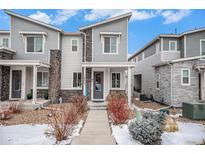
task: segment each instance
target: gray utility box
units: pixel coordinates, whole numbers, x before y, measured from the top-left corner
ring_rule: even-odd
[[[182,115],[187,118],[189,118],[195,120],[204,120],[205,118],[205,103],[183,103],[182,106]]]

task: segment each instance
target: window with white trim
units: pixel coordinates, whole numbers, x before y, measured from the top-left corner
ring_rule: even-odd
[[[158,73],[156,73],[156,89],[159,90],[160,88],[160,74]]]
[[[37,87],[48,87],[48,83],[49,81],[48,76],[48,72],[37,72]]]
[[[0,47],[9,47],[9,38],[5,37],[0,37]]]
[[[72,40],[72,51],[77,51],[78,49],[78,40]]]
[[[181,72],[181,84],[184,85],[190,85],[190,69],[182,69]]]
[[[74,72],[73,75],[73,87],[76,88],[81,88],[82,83],[82,79],[81,74],[83,73],[79,72]]]
[[[169,51],[177,51],[177,41],[169,41]]]
[[[117,53],[117,37],[115,36],[105,36],[104,39],[104,53],[112,53],[110,54],[114,53]]]
[[[200,43],[200,48],[201,52],[200,50],[201,55],[205,55],[205,39],[203,40],[201,40]]]
[[[41,35],[30,35],[26,37],[26,52],[29,53],[42,53],[43,51],[43,36]]]
[[[120,88],[120,73],[112,73],[112,88]]]

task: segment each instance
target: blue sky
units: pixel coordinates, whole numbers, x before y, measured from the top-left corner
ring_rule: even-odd
[[[45,10],[41,10],[32,9],[28,10],[11,10],[13,11],[45,22],[56,26],[61,28],[65,31],[72,31],[70,32],[78,31],[79,27],[91,24],[110,17],[124,13],[132,11],[133,15],[129,23],[129,32],[128,36],[129,42],[129,54],[135,52],[141,48],[147,43],[159,34],[166,34],[175,33],[175,29],[177,29],[177,33],[180,33],[184,31],[196,28],[205,27],[205,22],[204,18],[205,14],[205,10],[144,10],[140,9],[136,10],[122,10],[118,9],[110,10],[95,9],[91,10],[51,10],[53,9]],[[0,29],[9,29],[9,16],[5,14],[1,9],[0,11]]]

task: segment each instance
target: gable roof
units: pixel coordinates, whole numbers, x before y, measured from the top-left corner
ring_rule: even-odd
[[[39,21],[29,17],[15,13],[9,10],[6,10],[5,8],[4,12],[11,16],[14,16],[28,21],[38,24],[51,29],[62,32],[63,30],[59,28],[49,24]]]
[[[98,22],[97,23],[86,26],[79,28],[79,30],[84,30],[89,28],[98,26],[104,24],[117,20],[124,18],[126,18],[126,16],[129,20],[132,15],[132,12],[129,12],[118,16],[115,16],[111,18]]]
[[[166,37],[179,38],[184,36],[185,35],[198,32],[203,31],[205,31],[205,27],[202,28],[194,29],[183,32],[179,34],[161,34],[156,37],[153,39],[143,47],[142,48],[138,50],[139,51],[133,54],[133,55],[128,58],[128,60],[130,60],[141,53],[141,52],[145,51],[143,50],[145,49],[154,43],[154,42],[162,37]]]

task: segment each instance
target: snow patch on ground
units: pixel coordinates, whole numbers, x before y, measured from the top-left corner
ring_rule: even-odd
[[[23,124],[21,125],[2,126],[0,126],[0,144],[3,145],[14,145],[12,144],[19,145],[51,145],[55,144],[55,138],[51,137],[46,137],[45,133],[44,135],[46,129],[48,129],[48,125],[45,124],[41,125],[33,125]],[[83,126],[83,120],[81,120],[78,125],[75,126],[74,129],[72,136],[68,137],[68,139],[61,142],[60,144],[70,144],[72,140],[75,136],[79,136],[80,131]]]
[[[184,145],[188,145],[201,144],[205,138],[205,126],[201,124],[191,123],[186,123],[178,122],[179,131],[177,132],[164,132],[162,135],[162,144],[165,145],[177,145],[179,144]],[[129,134],[128,125],[124,124],[125,125],[113,125],[111,126],[112,130],[112,134],[119,145],[139,145],[140,143],[132,138],[133,137]]]

